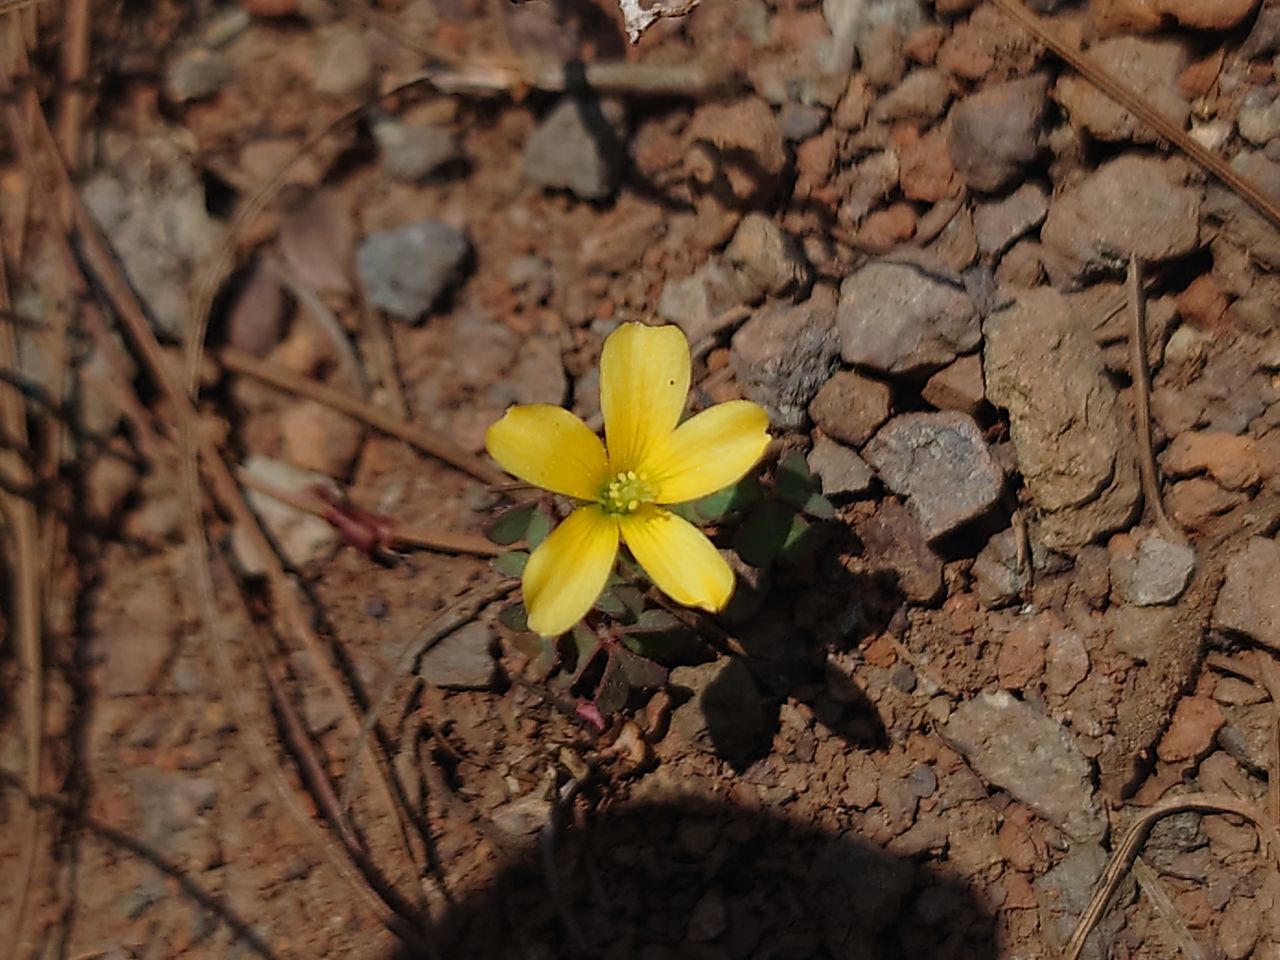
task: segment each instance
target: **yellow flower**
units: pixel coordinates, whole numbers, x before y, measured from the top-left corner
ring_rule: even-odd
[[[622,541],[658,588],[681,604],[718,612],[727,604],[734,587],[733,572],[709,540],[694,526],[660,505],[692,501],[735,483],[759,460],[769,442],[767,414],[756,404],[746,400],[718,404],[680,423],[690,383],[690,354],[687,340],[677,327],[625,323],[606,339],[601,359],[600,396],[608,448],[579,417],[557,406],[537,405],[514,406],[486,432],[486,449],[505,470],[529,483],[583,502],[532,554],[525,567],[522,585],[530,628],[546,637],[562,634],[583,617],[602,592]]]

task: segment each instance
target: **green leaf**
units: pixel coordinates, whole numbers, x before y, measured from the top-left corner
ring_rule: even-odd
[[[826,528],[813,525],[800,516],[795,516],[784,540],[779,549],[779,557],[789,564],[797,564],[808,558],[816,549]]]
[[[668,611],[658,608],[651,608],[642,611],[638,616],[636,624],[628,629],[628,632],[657,632],[681,629],[687,629],[681,621]]]
[[[617,712],[625,706],[630,694],[630,685],[618,659],[611,655],[607,660],[596,692],[595,703],[600,712],[606,716]]]
[[[666,509],[689,522],[696,524],[702,520],[695,506],[695,502],[666,505]]]
[[[604,590],[594,603],[595,608],[615,617],[624,616],[629,610],[620,597],[616,594],[616,590],[621,589],[621,586]]]
[[[552,530],[553,522],[546,509],[539,505],[534,511],[529,521],[525,537],[528,546],[531,551],[541,544]]]
[[[588,666],[599,648],[599,641],[595,633],[583,624],[579,623],[574,626],[570,635],[572,642],[571,649],[571,663],[570,667],[575,681]]]
[[[733,541],[734,549],[745,562],[756,567],[766,567],[772,562],[786,540],[795,516],[794,511],[778,501],[767,500],[760,503],[751,511],[736,532]]]
[[[529,631],[527,610],[522,602],[517,602],[504,607],[499,614],[499,621],[510,630],[517,632]]]
[[[487,537],[497,545],[508,546],[525,538],[530,523],[538,507],[537,501],[531,501],[513,506],[501,512],[489,525],[486,531]]]
[[[644,607],[644,596],[641,590],[631,584],[623,584],[612,588],[611,593],[622,603],[627,621],[632,622],[639,616]]]
[[[655,662],[635,653],[623,646],[615,646],[610,651],[611,657],[617,661],[630,686],[634,688],[645,689],[661,686],[666,683],[669,671]]]
[[[529,558],[529,552],[521,550],[500,554],[493,562],[494,568],[499,572],[510,577],[517,578],[521,576]]]
[[[692,503],[697,514],[702,521],[719,521],[732,514],[740,512],[760,497],[759,485],[754,476],[748,476],[738,482],[706,496]]]

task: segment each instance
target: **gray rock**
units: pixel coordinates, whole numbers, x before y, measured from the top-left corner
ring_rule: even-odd
[[[1009,411],[1012,439],[1020,471],[1038,511],[1034,533],[1050,549],[1079,547],[1129,524],[1136,510],[1140,492],[1136,452],[1130,425],[1120,405],[1116,390],[1106,373],[1102,352],[1063,296],[1051,288],[1018,292],[1012,305],[987,319],[984,367],[989,401]]]
[[[167,98],[175,103],[184,103],[208,98],[216,94],[232,75],[231,63],[224,53],[200,45],[182,51],[167,62],[164,78],[164,91]]]
[[[1185,542],[1173,542],[1154,532],[1147,532],[1134,544],[1132,538],[1120,537],[1114,539],[1125,541],[1118,550],[1114,540],[1110,564],[1112,585],[1119,599],[1125,603],[1143,607],[1173,603],[1179,598],[1189,583],[1195,568],[1196,556],[1194,549]]]
[[[1234,191],[1213,181],[1208,186],[1203,212],[1206,218],[1221,224],[1219,237],[1249,252],[1250,259],[1255,259],[1273,269],[1280,267],[1280,235],[1261,214],[1257,212]],[[1251,182],[1274,201],[1280,200],[1280,164],[1270,159],[1261,151],[1242,151],[1231,160],[1232,168]]]
[[[906,599],[919,604],[933,603],[943,592],[943,562],[930,545],[919,522],[910,510],[894,499],[885,499],[874,515],[857,524],[856,531],[865,551],[868,565],[872,570],[888,572],[896,577],[898,587]]]
[[[1047,105],[1048,80],[1041,75],[986,87],[960,101],[951,109],[948,142],[953,164],[968,187],[981,191],[997,191],[1009,184],[1040,152],[1041,121]]]
[[[691,343],[696,343],[723,330],[725,326],[724,315],[730,309],[755,299],[759,294],[757,283],[720,258],[712,257],[690,276],[666,281],[655,308],[659,317],[680,327]]]
[[[585,200],[602,200],[614,193],[621,175],[625,156],[625,127],[623,107],[617,102],[567,97],[554,107],[526,142],[523,155],[523,171],[529,181],[546,189],[565,189]]]
[[[1159,663],[1176,616],[1176,610],[1166,607],[1114,606],[1108,610],[1106,616],[1112,645],[1123,654],[1141,663]]]
[[[426,682],[445,689],[466,690],[489,690],[495,681],[496,665],[493,655],[494,631],[487,625],[473,620],[442,639],[423,656],[419,672]]]
[[[838,348],[833,328],[834,312],[829,291],[821,287],[808,301],[797,305],[778,304],[765,308],[745,323],[732,338],[730,364],[737,382],[745,395],[765,408],[774,424],[786,428],[798,428],[806,422],[808,405],[836,365]]]
[[[817,134],[826,125],[827,112],[820,107],[808,104],[787,102],[779,112],[778,121],[784,139],[791,142],[803,141]]]
[[[373,125],[373,134],[380,150],[383,166],[391,177],[401,182],[417,183],[461,156],[459,144],[451,130],[432,124],[410,125],[396,118],[384,118]]]
[[[677,667],[670,673],[670,684],[675,688],[683,688],[692,696],[672,713],[671,730],[678,738],[704,751],[721,757],[735,766],[743,766],[768,747],[769,739],[762,696],[748,667],[739,658],[731,657],[696,666]]]
[[[1276,572],[1280,567],[1280,543],[1272,539],[1254,536],[1228,561],[1225,581],[1214,608],[1213,625],[1218,629],[1244,634],[1254,641],[1272,649],[1280,649],[1280,591],[1275,590]]]
[[[919,374],[944,366],[961,354],[972,351],[980,343],[980,322],[978,312],[959,278],[926,254],[873,260],[842,282],[837,318],[842,357],[846,362],[889,374]]]
[[[1106,835],[1107,821],[1093,785],[1091,764],[1068,731],[1061,724],[1004,691],[984,693],[960,705],[943,728],[946,739],[963,754],[977,773],[984,779],[1002,789],[1077,840],[1098,841]]]
[[[360,95],[371,87],[374,77],[374,67],[366,34],[362,29],[346,24],[339,23],[323,28],[320,33],[314,73],[314,89],[320,94],[341,97]]]
[[[246,499],[291,568],[300,569],[331,554],[341,540],[335,528],[322,518],[250,488],[246,492]],[[241,468],[249,475],[283,491],[310,498],[316,486],[339,495],[339,489],[331,478],[321,473],[305,470],[259,454],[253,454],[244,461]],[[254,554],[248,542],[238,530],[233,539],[241,566],[249,573],[262,573],[264,559]]]
[[[1108,855],[1098,843],[1079,843],[1072,847],[1061,861],[1033,883],[1039,905],[1042,927],[1051,943],[1059,947],[1064,945],[1090,901],[1097,883],[1107,863]],[[1092,960],[1102,960],[1108,953],[1107,946],[1124,921],[1123,912],[1113,910],[1108,917],[1103,917],[1086,942],[1084,956]]]
[[[190,285],[202,276],[222,245],[226,228],[208,215],[203,184],[180,138],[163,131],[142,137],[110,132],[102,137],[98,153],[104,167],[86,182],[81,193],[93,217],[108,235],[130,281],[143,300],[155,330],[160,336],[182,341],[190,309]]]
[[[940,70],[932,68],[918,68],[909,73],[898,85],[876,100],[870,112],[874,119],[890,122],[902,120],[930,121],[941,117],[951,99],[951,84],[948,75]]]
[[[723,897],[718,890],[712,889],[705,894],[694,906],[690,914],[686,933],[689,940],[696,943],[707,943],[723,935],[728,926],[727,912]]]
[[[1048,210],[1048,197],[1044,189],[1037,183],[1028,181],[1010,195],[999,200],[976,204],[973,219],[979,250],[986,256],[998,256],[1011,246],[1018,238],[1043,222]]]
[[[766,293],[776,297],[790,297],[807,295],[811,284],[811,270],[797,238],[783,231],[773,219],[753,211],[744,217],[724,254],[725,261],[741,274],[749,285],[743,288],[751,292],[747,299],[753,300]]]
[[[466,236],[457,227],[427,219],[397,229],[370,233],[357,251],[357,273],[370,301],[396,317],[411,323],[419,322],[444,291],[458,280],[461,268],[470,248]]]
[[[1178,78],[1189,62],[1187,45],[1181,37],[1157,38],[1124,36],[1104,39],[1090,46],[1089,53],[1096,64],[1150,104],[1153,109],[1179,127],[1184,126],[1190,112],[1190,103],[1178,92]],[[1150,143],[1158,139],[1156,132],[1106,95],[1083,76],[1068,72],[1062,75],[1055,86],[1054,95],[1068,114],[1074,127],[1084,129],[1099,140]]]
[[[928,539],[934,540],[981,516],[998,502],[1003,488],[1003,474],[993,459],[978,427],[968,415],[954,411],[933,413],[910,413],[893,418],[879,431],[864,450],[864,454],[888,488],[905,497],[920,521]]]
[[[874,472],[857,453],[842,444],[821,435],[815,438],[807,460],[810,471],[821,479],[823,493],[827,495],[862,494],[869,491],[874,481]]]
[[[851,371],[838,371],[820,388],[809,407],[810,416],[825,434],[847,444],[860,447],[888,420],[891,409],[891,391],[887,384],[860,375]]]
[[[980,602],[987,608],[996,608],[1009,605],[1017,601],[1026,585],[1026,577],[1018,563],[1016,540],[1012,530],[1006,530],[994,535],[979,553],[970,570],[974,583],[974,590]]]
[[[1184,166],[1152,157],[1127,154],[1105,164],[1053,200],[1040,235],[1047,250],[1058,257],[1048,265],[1066,272],[1068,279],[1077,280],[1093,273],[1118,270],[1132,256],[1152,263],[1186,255],[1198,246],[1202,189],[1182,182]]]

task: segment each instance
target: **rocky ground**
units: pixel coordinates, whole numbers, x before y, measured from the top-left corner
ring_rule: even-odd
[[[1280,201],[1280,7],[1243,0],[1033,0],[1043,26],[1260,189],[1261,205],[1214,176],[992,5],[963,0],[713,0],[652,26],[632,48],[612,3],[268,0],[112,5],[53,1],[0,15],[32,58],[11,63],[0,221],[11,305],[0,320],[4,627],[0,905],[13,957],[173,957],[1046,958],[1058,956],[1132,824],[1158,818],[1079,956],[1280,958],[1280,871],[1267,842],[1280,818],[1280,589],[1280,231],[1264,203]],[[768,507],[710,517],[740,576],[735,604],[651,656],[661,669],[607,705],[504,613],[512,586],[482,533],[516,499],[483,454],[483,430],[512,403],[560,403],[599,425],[597,359],[605,335],[631,320],[677,323],[694,346],[696,407],[745,396],[768,410],[776,439],[762,470]],[[74,201],[39,130],[47,113],[88,217],[63,228]],[[182,427],[203,444],[200,498],[185,485]],[[780,514],[787,482],[807,467],[817,485]],[[132,327],[121,269],[146,310],[143,333]]]

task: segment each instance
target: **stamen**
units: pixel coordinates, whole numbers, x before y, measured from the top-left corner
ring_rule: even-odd
[[[607,482],[601,493],[600,503],[606,512],[613,514],[625,514],[634,512],[642,504],[652,502],[657,492],[648,484],[646,475],[642,472],[638,473],[634,470],[620,472]]]

